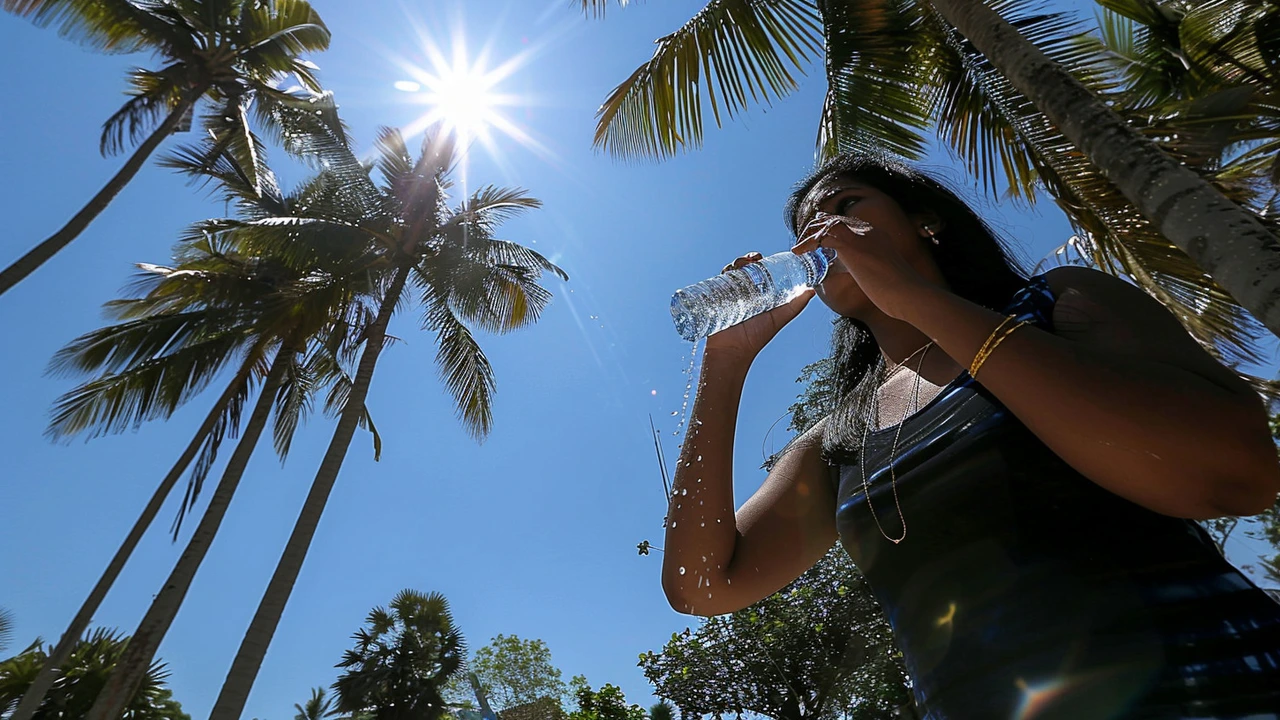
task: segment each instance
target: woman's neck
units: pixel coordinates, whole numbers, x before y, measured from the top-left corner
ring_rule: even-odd
[[[900,372],[914,372],[919,367],[920,376],[932,383],[940,385],[948,383],[965,368],[935,345],[926,352],[918,352],[931,341],[929,337],[910,324],[893,318],[876,311],[873,316],[862,320],[870,330],[885,358],[886,366],[891,370],[905,361],[909,365]],[[925,356],[921,366],[921,355]]]

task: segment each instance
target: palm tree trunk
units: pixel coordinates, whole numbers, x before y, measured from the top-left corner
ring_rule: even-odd
[[[1236,205],[1188,168],[1181,165],[1133,129],[1073,77],[1045,55],[981,0],[929,0],[935,9],[966,38],[1073,143],[1164,236],[1183,251],[1276,335],[1280,336],[1280,241],[1248,212]]]
[[[247,361],[217,401],[197,431],[192,440],[166,475],[86,599],[8,720],[31,720],[76,645],[85,632],[99,606],[175,485],[185,472],[228,404],[241,389],[252,369],[252,361]]]
[[[271,413],[276,391],[295,350],[292,345],[285,343],[278,351],[262,387],[261,392],[234,451],[199,523],[177,563],[129,641],[127,647],[86,716],[86,720],[117,720],[138,689],[152,662],[154,655],[176,615],[200,565],[211,545],[228,508],[229,504]]]
[[[175,106],[160,126],[136,149],[123,166],[94,197],[59,230],[0,272],[0,296],[6,292],[37,269],[75,239],[109,204],[120,191],[129,183],[152,153],[175,129],[185,114],[203,94],[203,90],[194,90]]]
[[[361,417],[375,367],[385,341],[387,327],[410,273],[408,265],[402,265],[382,301],[377,315],[367,331],[364,348],[357,367],[350,395],[340,415],[335,431],[280,560],[235,657],[208,720],[239,720],[257,675],[291,593]]]

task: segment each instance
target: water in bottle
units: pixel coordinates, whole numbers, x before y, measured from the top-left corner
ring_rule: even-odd
[[[740,268],[731,270],[675,292],[671,302],[671,312],[678,333],[686,340],[695,341],[786,303],[807,288],[816,286],[824,277],[829,263],[829,250],[820,249],[799,255],[787,251],[775,254]]]

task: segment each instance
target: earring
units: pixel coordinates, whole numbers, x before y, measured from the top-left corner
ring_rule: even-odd
[[[923,228],[928,234],[932,242],[935,246],[940,244],[935,231],[933,227],[927,225]]]

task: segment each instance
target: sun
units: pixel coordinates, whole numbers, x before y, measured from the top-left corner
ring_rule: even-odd
[[[497,130],[526,146],[539,150],[539,144],[506,117],[503,110],[528,104],[528,99],[502,92],[500,85],[528,59],[518,55],[490,69],[488,49],[482,51],[473,59],[469,58],[465,44],[460,36],[455,38],[449,58],[434,42],[423,42],[429,68],[400,62],[409,79],[394,82],[396,89],[408,94],[411,102],[425,106],[425,112],[403,130],[410,136],[434,126],[453,134],[463,147],[477,140],[492,152],[496,152],[491,131]]]

